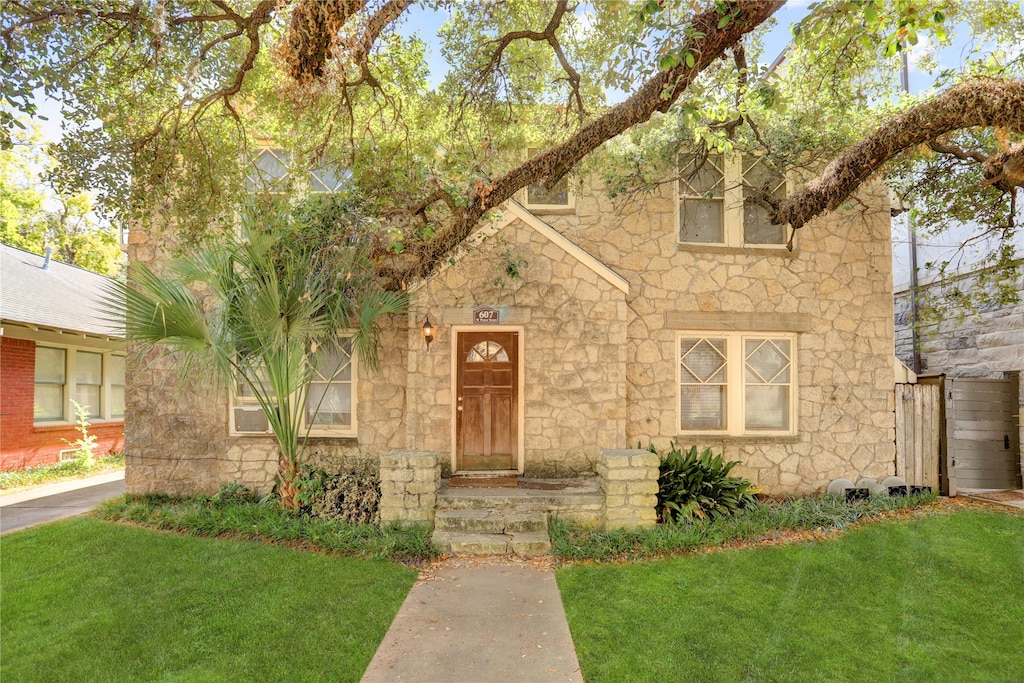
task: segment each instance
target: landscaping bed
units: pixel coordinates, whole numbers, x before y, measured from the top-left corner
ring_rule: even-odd
[[[187,533],[195,536],[228,537],[284,544],[295,547],[367,558],[401,560],[418,560],[438,556],[438,551],[430,542],[430,529],[424,525],[401,527],[394,525],[357,524],[340,519],[328,519],[293,513],[281,508],[275,497],[257,501],[244,494],[235,500],[227,489],[227,494],[208,497],[178,498],[157,495],[145,496],[122,496],[101,504],[93,514],[102,520],[132,523],[157,529]]]
[[[933,494],[900,497],[878,496],[851,502],[842,497],[828,495],[816,497],[769,500],[758,502],[728,516],[704,519],[687,519],[634,530],[597,531],[556,520],[549,526],[553,552],[559,559],[567,561],[637,559],[679,554],[703,548],[787,539],[811,538],[846,528],[860,521],[878,518],[902,511],[919,509],[934,504],[938,498]]]
[[[23,469],[0,472],[0,491],[7,493],[18,489],[70,480],[112,472],[123,469],[125,462],[123,453],[94,458],[91,462],[84,458],[77,458],[52,464]]]

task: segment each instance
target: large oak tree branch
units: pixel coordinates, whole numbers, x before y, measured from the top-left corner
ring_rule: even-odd
[[[766,20],[784,4],[783,0],[735,0],[724,4],[723,11],[713,6],[697,14],[690,24],[694,38],[688,39],[683,48],[693,55],[693,66],[688,66],[684,60],[670,70],[656,74],[631,96],[579,130],[566,141],[535,156],[491,183],[476,185],[468,194],[466,207],[456,214],[450,227],[436,238],[414,248],[419,261],[403,277],[422,276],[430,272],[437,263],[468,236],[485,213],[510,198],[518,191],[545,178],[562,176],[605,142],[634,126],[648,120],[654,113],[667,111],[704,70],[751,31]],[[721,28],[717,27],[724,12],[731,14],[733,20]]]
[[[1024,133],[1024,81],[982,78],[963,82],[917,105],[906,112],[889,120],[859,142],[849,148],[829,164],[818,178],[810,182],[780,205],[771,217],[774,224],[789,224],[796,230],[822,213],[836,209],[864,182],[892,158],[906,150],[932,141],[949,132],[966,128],[999,126],[1015,133]]]

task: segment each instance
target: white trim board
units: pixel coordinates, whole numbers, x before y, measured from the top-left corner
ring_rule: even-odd
[[[571,256],[607,282],[624,293],[628,293],[629,282],[602,262],[574,243],[527,209],[515,200],[511,199],[504,204],[502,214],[496,221],[485,224],[472,233],[465,243],[458,248],[455,253],[426,278],[419,280],[409,287],[410,293],[414,293],[424,286],[427,281],[459,262],[476,246],[517,220],[531,228]]]

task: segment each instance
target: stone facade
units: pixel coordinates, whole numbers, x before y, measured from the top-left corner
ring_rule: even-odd
[[[275,485],[279,451],[273,436],[231,435],[229,427],[230,400],[227,388],[197,381],[193,375],[179,380],[174,364],[156,348],[141,357],[135,357],[129,346],[125,425],[126,489],[133,493],[163,492],[178,495],[216,492],[221,483],[234,481],[266,493]],[[334,471],[405,447],[404,430],[407,340],[406,316],[396,316],[382,322],[378,370],[374,371],[360,365],[356,387],[357,434],[356,438],[309,438],[307,456],[310,463]],[[146,263],[158,271],[161,263],[170,258],[175,242],[167,233],[151,236],[140,230],[131,231],[128,252],[130,261]]]
[[[733,471],[774,493],[794,493],[821,490],[833,477],[883,477],[894,473],[895,440],[890,226],[885,189],[877,185],[864,188],[853,210],[837,210],[800,229],[793,252],[771,249],[736,249],[677,244],[676,204],[670,184],[643,200],[617,207],[595,184],[583,186],[575,214],[544,217],[554,228],[596,256],[629,281],[626,361],[628,386],[625,446],[652,441],[660,448],[673,440],[684,446],[709,447],[742,464]],[[682,330],[790,329],[798,322],[798,427],[796,437],[680,437],[676,428],[678,392],[677,337]]]
[[[414,333],[409,356],[409,394],[407,436],[411,448],[452,453],[452,360],[455,329],[473,329],[473,310],[483,305],[500,310],[500,325],[520,329],[524,363],[524,474],[533,477],[562,477],[591,473],[599,450],[620,446],[626,419],[626,349],[627,307],[624,292],[561,246],[517,219],[475,247],[455,265],[445,269],[412,293],[410,328],[429,316],[440,332],[428,352]],[[522,277],[512,279],[503,269],[510,259],[521,261]],[[445,462],[446,474],[455,466],[450,457]]]
[[[394,450],[438,451],[446,475],[454,463],[454,340],[461,331],[474,330],[473,310],[484,305],[499,310],[499,327],[520,333],[523,366],[519,471],[534,477],[593,475],[600,452],[649,444],[709,447],[742,464],[733,471],[775,494],[821,491],[831,478],[883,477],[894,473],[893,322],[888,200],[882,187],[862,190],[853,210],[838,210],[805,226],[797,235],[794,250],[727,248],[678,243],[677,203],[670,185],[639,201],[615,203],[590,181],[580,189],[575,210],[535,215],[513,202],[496,223],[482,227],[470,245],[426,280],[411,287],[409,317],[393,320],[384,332],[380,372],[359,371],[356,439],[316,440],[312,449],[318,461],[333,465],[353,457],[381,457]],[[190,386],[188,399],[178,398],[165,366],[133,366],[128,425],[129,491],[213,490],[221,480],[236,479],[261,489],[269,488],[276,465],[273,439],[229,436],[227,426],[228,401],[225,392]],[[790,436],[679,435],[679,337],[689,331],[785,332],[795,334],[795,429]],[[159,259],[146,237],[133,230],[130,258],[150,264]],[[438,331],[428,350],[419,329],[428,315]]]

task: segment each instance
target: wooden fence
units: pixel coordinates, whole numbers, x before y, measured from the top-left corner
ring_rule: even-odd
[[[939,384],[896,384],[896,474],[912,485],[930,486],[936,493],[939,489],[940,440],[942,429],[941,409],[942,392]]]

